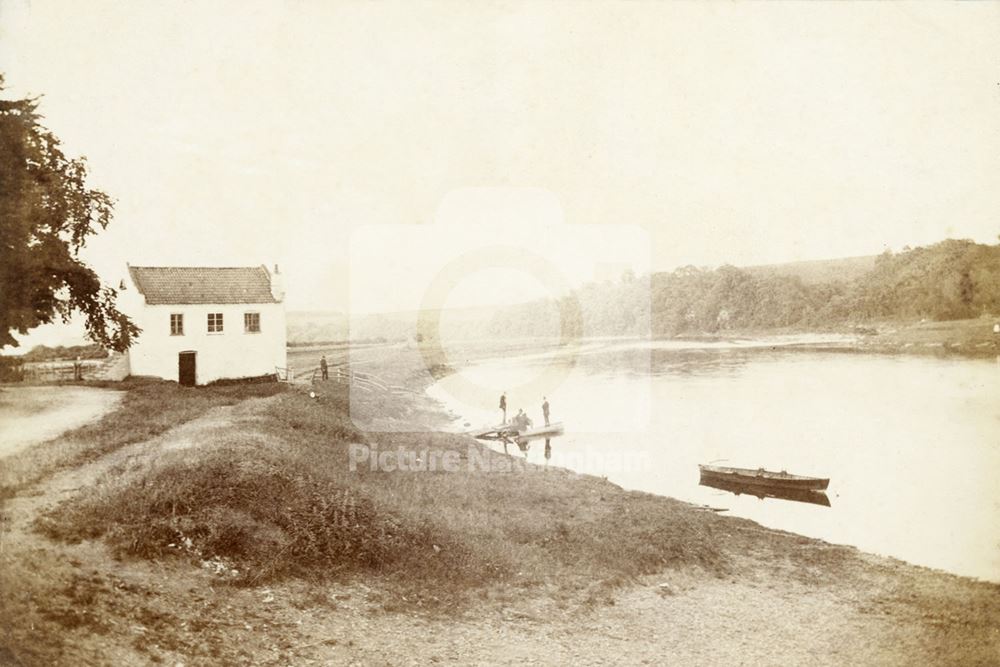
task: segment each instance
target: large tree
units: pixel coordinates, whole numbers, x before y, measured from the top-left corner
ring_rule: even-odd
[[[61,149],[59,139],[41,124],[36,99],[4,99],[3,78],[0,74],[0,347],[18,345],[13,332],[26,333],[31,329],[59,318],[68,323],[74,312],[83,314],[88,337],[105,347],[123,352],[140,330],[116,306],[117,291],[103,284],[97,274],[80,259],[80,252],[90,236],[107,227],[112,217],[113,203],[108,194],[86,186],[86,160],[67,157]]]

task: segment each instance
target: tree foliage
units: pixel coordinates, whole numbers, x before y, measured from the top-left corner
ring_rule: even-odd
[[[865,323],[880,320],[949,320],[1000,314],[1000,245],[985,245],[966,240],[947,240],[937,244],[879,256],[871,270],[848,280],[827,280],[809,283],[794,275],[763,273],[728,266],[708,270],[687,266],[671,272],[655,273],[646,280],[588,285],[577,291],[588,335],[643,335],[648,332],[658,337],[754,329],[794,328],[805,329]],[[492,319],[489,335],[551,335],[559,313],[543,300],[506,308]]]
[[[877,259],[873,269],[849,281],[832,280],[809,284],[792,275],[759,275],[732,267],[704,271],[688,267],[669,273],[654,274],[652,278],[652,304],[653,333],[660,336],[691,332],[712,332],[729,329],[777,328],[788,327],[807,328],[885,320],[929,319],[934,320],[961,319],[1000,314],[1000,246],[983,245],[966,240],[948,240],[926,247],[920,247],[897,254],[885,253]]]
[[[59,139],[41,124],[36,99],[0,99],[0,346],[18,346],[12,332],[25,333],[58,317],[67,323],[74,312],[82,313],[89,338],[105,347],[123,352],[140,330],[116,307],[116,290],[102,284],[98,275],[81,260],[80,252],[90,236],[107,227],[112,217],[113,203],[108,195],[87,185],[85,160],[67,157],[61,149]],[[3,91],[3,78],[0,74],[0,95]]]

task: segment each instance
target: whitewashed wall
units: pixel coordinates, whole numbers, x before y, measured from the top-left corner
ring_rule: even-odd
[[[283,304],[171,305],[145,305],[143,297],[132,290],[131,298],[121,300],[120,304],[143,331],[128,352],[130,375],[152,376],[178,381],[178,354],[184,351],[196,351],[197,384],[205,384],[219,379],[251,377],[274,373],[276,367],[287,367],[285,314]],[[207,317],[208,313],[224,313],[224,330],[220,333],[207,333]],[[245,312],[258,312],[260,316],[260,333],[244,333],[244,316]],[[170,335],[170,316],[173,312],[184,314],[184,335]]]

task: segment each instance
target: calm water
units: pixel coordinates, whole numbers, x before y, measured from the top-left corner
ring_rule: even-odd
[[[498,423],[497,397],[505,389],[513,412],[522,406],[539,425],[541,394],[548,394],[553,420],[566,423],[566,435],[552,440],[551,464],[602,475],[623,486],[717,507],[766,525],[964,575],[1000,581],[1000,364],[992,361],[880,356],[720,347],[686,350],[666,343],[634,349],[598,345],[570,355],[537,355],[475,364],[431,387],[429,392],[460,417],[455,427]],[[728,493],[699,485],[697,463],[714,463],[741,467],[773,469],[831,478],[828,507]],[[545,464],[544,443],[536,440],[528,450],[528,461]]]

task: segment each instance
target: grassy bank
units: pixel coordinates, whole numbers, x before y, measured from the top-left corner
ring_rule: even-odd
[[[551,593],[566,599],[590,596],[665,568],[696,567],[714,576],[728,572],[727,545],[740,534],[680,502],[624,491],[603,480],[529,466],[459,436],[436,433],[361,433],[348,416],[349,399],[343,386],[333,384],[319,402],[296,390],[271,399],[253,419],[238,423],[239,436],[219,437],[142,462],[112,468],[92,487],[48,512],[38,524],[49,537],[70,541],[103,537],[120,557],[178,558],[217,563],[230,581],[246,586],[270,583],[291,577],[318,582],[363,575],[381,583],[388,605],[451,609],[480,597]],[[384,471],[350,463],[351,443],[389,452],[394,461],[442,461],[446,451],[457,461],[454,471]]]
[[[127,445],[144,441],[197,417],[214,407],[234,404],[246,398],[268,396],[284,390],[284,385],[274,384],[207,388],[199,389],[182,387],[174,383],[149,380],[130,380],[122,383],[104,383],[108,386],[126,391],[120,407],[96,422],[74,430],[53,441],[36,446],[4,459],[0,471],[0,499],[14,494],[19,490],[59,470],[89,462]],[[88,386],[102,386],[99,382]]]

